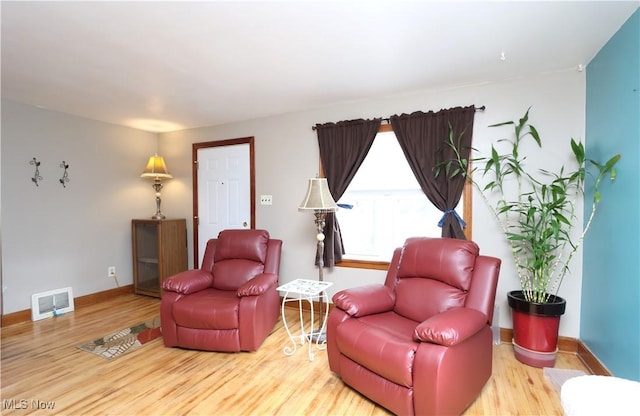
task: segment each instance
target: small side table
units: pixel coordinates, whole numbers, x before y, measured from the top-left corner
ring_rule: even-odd
[[[292,346],[287,345],[283,349],[284,355],[291,356],[297,351],[297,344],[287,322],[285,312],[285,303],[293,301],[298,301],[301,330],[299,338],[301,346],[308,342],[308,354],[310,362],[314,360],[314,354],[312,350],[313,339],[315,335],[317,348],[321,350],[326,348],[326,341],[319,335],[325,330],[329,303],[326,291],[334,283],[314,280],[297,279],[278,287],[277,290],[284,293],[281,309],[283,323],[291,342]],[[325,310],[324,315],[321,319],[321,324],[319,330],[314,332],[314,312],[313,301],[316,297],[325,304]],[[303,311],[303,300],[308,300],[310,307],[310,318],[309,331],[305,330]]]

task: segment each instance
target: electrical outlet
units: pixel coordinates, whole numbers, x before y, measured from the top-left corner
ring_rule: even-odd
[[[116,270],[115,266],[109,266],[108,269],[108,277],[114,277],[116,274]]]
[[[260,200],[261,205],[272,205],[272,195],[261,195]]]

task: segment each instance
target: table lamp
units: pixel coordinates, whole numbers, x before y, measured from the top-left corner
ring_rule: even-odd
[[[161,182],[164,179],[171,179],[172,175],[168,173],[166,165],[163,158],[156,154],[150,157],[148,163],[140,177],[155,180],[152,186],[156,192],[156,201],[157,211],[151,218],[159,220],[167,218],[161,213],[161,202],[160,191],[163,186]]]

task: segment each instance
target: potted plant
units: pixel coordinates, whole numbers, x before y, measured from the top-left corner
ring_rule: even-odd
[[[461,156],[460,140],[450,128],[446,146],[453,150],[455,157],[438,165],[435,174],[460,175],[466,176],[479,191],[481,197],[494,214],[510,246],[522,290],[508,292],[508,303],[513,313],[514,350],[517,358],[524,363],[538,367],[554,366],[555,362],[560,317],[565,311],[566,301],[557,295],[560,286],[569,269],[570,262],[580,247],[593,221],[601,196],[599,185],[607,175],[613,180],[616,176],[615,166],[621,155],[615,155],[604,163],[586,158],[584,144],[571,138],[570,145],[574,161],[571,167],[560,166],[556,172],[541,169],[529,170],[525,164],[526,156],[521,153],[521,145],[524,139],[533,139],[539,148],[543,145],[536,128],[529,123],[529,109],[520,120],[496,124],[489,127],[512,126],[514,130],[513,137],[497,141],[508,151],[501,153],[492,144],[490,156],[474,158],[470,162]],[[583,197],[587,176],[592,176],[593,197],[589,217],[582,228],[576,232],[576,203],[578,198]],[[487,183],[483,186],[474,179],[474,174],[480,174]]]

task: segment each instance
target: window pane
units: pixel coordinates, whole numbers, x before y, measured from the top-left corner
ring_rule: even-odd
[[[395,248],[401,246],[408,237],[417,236],[441,237],[441,228],[436,225],[443,214],[431,204],[420,188],[393,133],[378,133],[367,157],[339,203],[353,205],[352,209],[340,209],[337,213],[342,233],[345,251],[344,259],[352,259],[378,261],[389,261]]]
[[[421,190],[414,175],[409,166],[397,140],[393,132],[378,133],[366,158],[350,184],[347,191],[381,189],[398,189]]]

